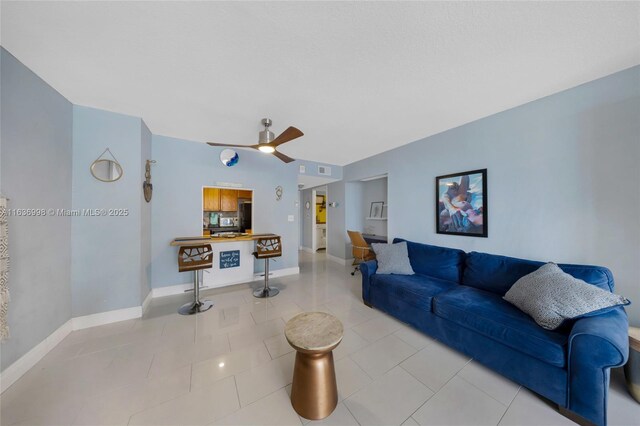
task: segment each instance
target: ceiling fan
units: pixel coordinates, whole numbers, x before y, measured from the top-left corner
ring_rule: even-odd
[[[259,132],[259,140],[258,144],[250,145],[223,144],[219,143],[207,142],[208,145],[222,147],[252,148],[268,154],[272,154],[283,162],[289,163],[295,160],[281,153],[276,149],[278,146],[302,136],[304,135],[300,130],[294,127],[289,127],[277,137],[274,138],[274,133],[269,130],[273,120],[265,118],[260,122],[264,125],[265,129]]]

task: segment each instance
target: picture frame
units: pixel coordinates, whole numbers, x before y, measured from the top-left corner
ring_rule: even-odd
[[[372,218],[380,218],[384,217],[382,215],[384,206],[384,202],[382,201],[377,201],[375,202],[371,202],[370,210],[370,214],[369,217]]]
[[[488,238],[487,172],[487,168],[469,171],[439,176],[435,178],[436,208],[436,233],[441,234],[479,237]]]

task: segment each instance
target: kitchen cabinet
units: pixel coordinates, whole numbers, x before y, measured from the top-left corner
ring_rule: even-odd
[[[217,188],[203,188],[203,209],[206,211],[220,211],[221,203],[221,196],[220,194],[221,190]]]
[[[220,211],[225,212],[236,212],[238,209],[238,190],[226,189],[220,189]]]
[[[241,199],[246,199],[251,200],[252,198],[252,191],[248,190],[238,190],[238,198]]]

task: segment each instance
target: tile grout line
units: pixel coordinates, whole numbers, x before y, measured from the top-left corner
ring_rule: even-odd
[[[138,414],[155,408],[175,400],[185,396],[189,394],[191,390],[189,389],[187,392],[176,395],[164,401],[160,402],[158,402],[140,410],[136,411],[129,416],[129,418],[128,425],[130,422],[132,417]],[[152,379],[145,379],[148,380],[154,380]],[[190,376],[190,381],[191,379],[191,374]]]
[[[150,372],[151,370],[156,357],[156,352],[154,351],[151,361],[151,362],[147,371],[147,375],[144,377],[149,378]]]
[[[439,392],[439,390],[434,390],[424,383],[418,378],[409,371],[406,368],[399,364],[398,366],[421,384],[431,391],[433,394],[432,396]],[[439,388],[441,389],[445,386],[448,381]]]
[[[414,349],[414,347],[403,341],[406,345],[415,350],[413,353],[404,358],[395,365],[390,368],[382,373],[379,377],[380,377],[386,374],[394,368],[400,366],[401,362],[402,363],[416,354],[421,350]],[[371,378],[375,381],[378,377],[372,377],[355,359],[351,358],[352,354],[346,355],[362,370]],[[370,347],[370,345],[361,348],[357,350],[354,354]],[[403,340],[396,336],[395,337],[402,341]],[[390,336],[388,335],[382,338]]]
[[[459,371],[455,376],[457,376],[462,380],[476,389],[488,396],[495,401],[506,408],[508,408],[508,405],[506,405],[500,401],[498,400],[487,392],[476,385],[467,380],[463,377],[458,375]]]
[[[346,401],[347,398],[344,398],[340,403],[344,405],[347,410],[351,415],[354,419],[358,425],[361,425],[357,418],[354,414],[349,408],[345,401]]]
[[[501,423],[504,417],[509,410],[513,402],[519,394],[522,389],[522,387],[521,385],[516,393],[516,394],[503,414],[499,420],[496,425],[497,426]]]
[[[401,368],[420,383],[433,392],[433,395],[432,395],[424,401],[425,402],[419,406],[409,417],[411,417],[427,403],[431,399],[439,393],[457,374],[460,371],[473,359],[469,359],[463,367],[462,367],[454,374],[436,391],[435,391],[421,381],[410,372],[400,365],[398,366]]]
[[[236,391],[236,395],[238,403],[238,407],[239,407],[237,411],[241,410],[244,407],[242,407],[239,395],[239,389],[238,387],[236,375],[234,373],[233,377],[234,379],[234,383]]]

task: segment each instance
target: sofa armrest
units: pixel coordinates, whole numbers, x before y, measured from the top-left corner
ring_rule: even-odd
[[[359,267],[362,277],[362,296],[365,303],[370,303],[370,288],[371,276],[375,274],[377,269],[377,261],[371,260],[372,261],[367,261],[360,264]]]
[[[575,322],[569,336],[569,357],[576,355],[581,359],[585,354],[591,364],[600,368],[621,366],[625,364],[628,357],[629,346],[628,335],[628,321],[626,313],[621,306],[605,314],[581,318]]]
[[[567,404],[567,408],[597,425],[606,425],[606,415],[607,395],[609,384],[610,368],[624,365],[627,361],[629,348],[628,337],[628,321],[626,313],[623,308],[619,307],[605,314],[580,319],[575,322],[569,336],[568,345],[568,370],[569,390]]]

